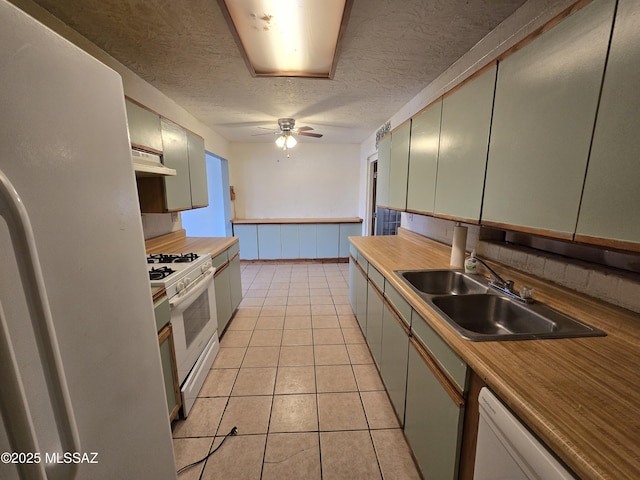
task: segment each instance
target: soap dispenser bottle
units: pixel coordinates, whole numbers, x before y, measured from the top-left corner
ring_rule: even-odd
[[[465,261],[464,267],[465,269],[465,273],[470,274],[476,274],[477,272],[477,265],[476,254],[475,249],[473,249],[471,254]]]

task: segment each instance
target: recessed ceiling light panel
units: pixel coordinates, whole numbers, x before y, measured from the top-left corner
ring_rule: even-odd
[[[289,76],[323,78],[332,78],[335,72],[341,38],[346,26],[353,0],[217,0],[220,5],[252,76]]]

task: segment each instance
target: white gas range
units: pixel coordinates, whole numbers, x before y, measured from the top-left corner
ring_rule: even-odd
[[[215,271],[209,254],[186,253],[182,254],[151,254],[147,256],[149,275],[151,287],[165,287],[171,309],[171,323],[173,331],[178,377],[182,393],[183,415],[187,416],[205,380],[209,370],[219,350],[215,297],[213,278]]]

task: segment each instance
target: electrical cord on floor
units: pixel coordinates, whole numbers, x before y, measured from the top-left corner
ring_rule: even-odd
[[[223,439],[222,441],[216,448],[203,458],[195,462],[190,464],[183,467],[177,471],[177,475],[179,475],[188,469],[199,464],[203,462],[213,455],[222,445],[226,439],[230,436],[235,436],[237,433],[237,428],[235,425]]]

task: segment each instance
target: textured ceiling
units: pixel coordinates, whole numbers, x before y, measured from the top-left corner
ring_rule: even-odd
[[[311,143],[361,143],[427,85],[521,5],[526,0],[355,0],[343,41],[334,79],[255,78],[250,75],[215,0],[34,0],[40,5],[181,105],[193,115],[230,141],[273,141],[269,135],[253,136],[265,132],[257,127],[277,127],[277,117],[294,117],[298,126],[309,125],[325,136],[321,139],[301,139]]]

